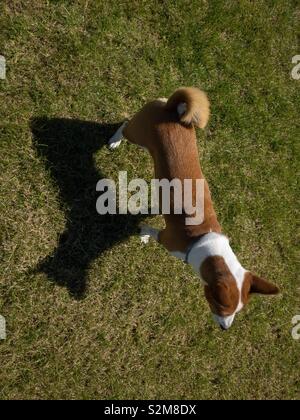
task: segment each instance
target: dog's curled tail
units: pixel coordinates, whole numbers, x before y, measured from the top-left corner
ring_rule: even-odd
[[[189,126],[193,125],[200,128],[205,128],[209,120],[210,112],[210,104],[206,94],[201,90],[197,88],[191,87],[182,87],[177,90],[171,95],[166,104],[166,109],[173,110],[177,110],[179,117],[180,122],[185,125]]]

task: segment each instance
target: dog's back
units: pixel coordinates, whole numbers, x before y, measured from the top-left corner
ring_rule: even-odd
[[[210,106],[206,94],[197,88],[181,88],[174,92],[168,100],[158,100],[147,103],[129,122],[123,131],[125,136],[129,141],[145,148],[150,152],[153,158],[155,167],[155,177],[160,180],[165,179],[171,181],[178,178],[182,183],[182,190],[184,195],[184,180],[193,180],[192,199],[194,206],[196,202],[196,181],[204,178],[200,165],[195,130],[195,126],[203,128],[207,125],[210,113]],[[212,230],[220,230],[212,204],[210,192],[206,181],[204,181],[205,190],[204,201],[204,222],[197,226],[186,226],[185,222],[186,218],[185,212],[179,215],[174,213],[171,207],[171,215],[165,215],[167,227],[174,232],[172,226],[176,224],[178,233],[182,238],[183,246],[192,239]]]

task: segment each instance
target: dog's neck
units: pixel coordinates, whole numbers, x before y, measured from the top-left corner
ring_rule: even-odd
[[[201,276],[201,271],[200,269],[203,262],[209,257],[220,256],[224,258],[224,260],[230,271],[236,280],[238,288],[241,290],[245,273],[246,271],[239,262],[229,243],[229,239],[225,235],[214,232],[206,234],[192,245],[185,257],[185,261],[192,266],[196,273]]]
[[[207,257],[216,256],[222,256],[225,260],[227,264],[230,263],[230,265],[236,265],[238,261],[230,246],[228,238],[224,235],[219,233],[211,232],[206,234],[193,244],[189,253],[188,260],[187,262],[191,265],[199,272],[199,268]]]

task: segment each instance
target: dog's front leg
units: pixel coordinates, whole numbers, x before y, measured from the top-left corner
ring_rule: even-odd
[[[160,231],[147,225],[141,225],[140,228],[140,235],[141,243],[146,244],[148,244],[151,236],[153,238],[157,241],[159,240],[159,233]]]
[[[108,143],[108,147],[111,149],[115,149],[119,147],[123,139],[123,131],[127,124],[127,121],[123,123],[121,127],[118,128],[118,129],[113,136],[109,139]]]

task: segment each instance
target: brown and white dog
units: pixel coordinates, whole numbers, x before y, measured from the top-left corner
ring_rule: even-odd
[[[276,286],[244,269],[232,250],[227,237],[223,235],[214,209],[208,184],[204,179],[204,221],[197,225],[185,225],[186,214],[174,214],[164,215],[166,226],[161,232],[147,226],[142,228],[142,241],[146,244],[150,236],[154,238],[161,244],[173,255],[183,260],[191,265],[204,283],[206,297],[215,320],[223,330],[227,330],[232,324],[236,314],[247,304],[252,293],[258,293],[268,295],[278,294],[279,290]],[[179,180],[191,179],[195,181],[204,178],[199,162],[195,126],[204,129],[208,122],[210,114],[210,106],[206,93],[196,88],[180,88],[168,99],[159,99],[148,103],[128,122],[124,123],[109,141],[109,147],[113,149],[119,146],[122,140],[123,136],[131,142],[148,150],[154,161],[156,179]]]

